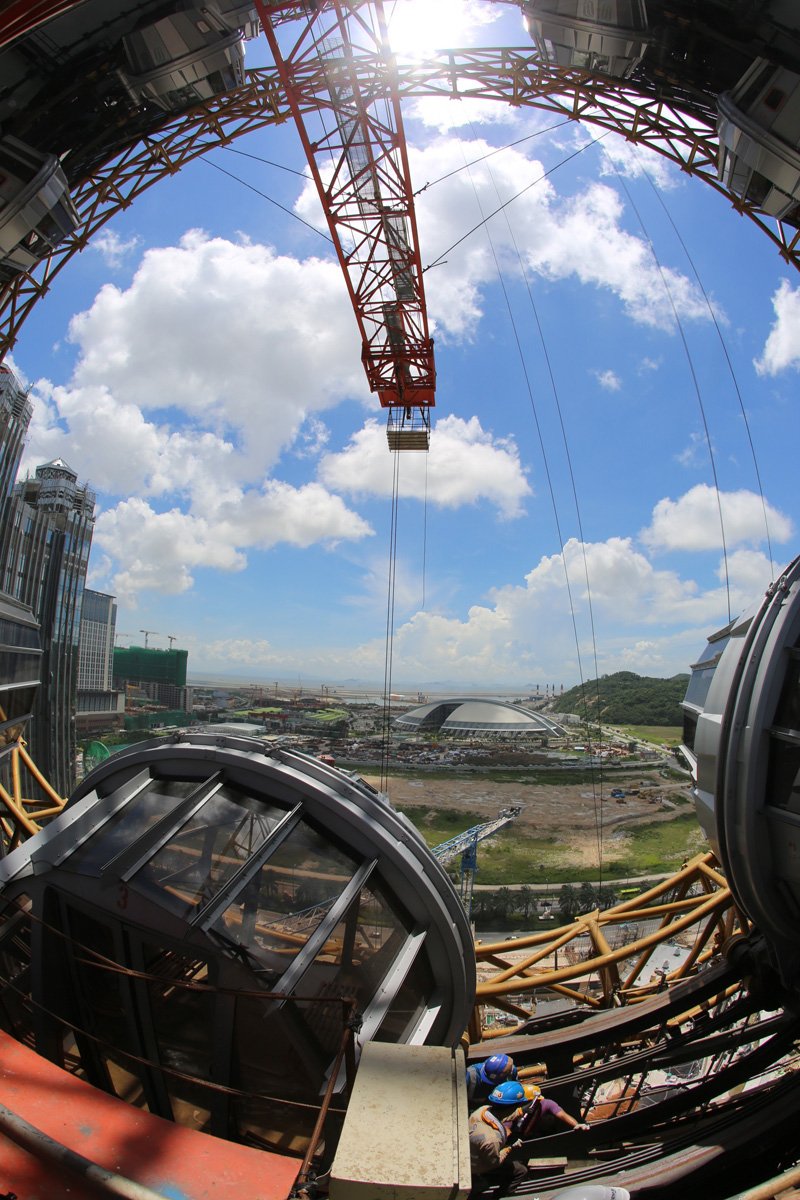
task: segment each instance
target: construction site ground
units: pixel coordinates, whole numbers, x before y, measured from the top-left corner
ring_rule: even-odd
[[[388,792],[394,806],[406,812],[432,847],[476,824],[496,818],[501,809],[520,804],[523,809],[513,823],[480,845],[478,887],[540,882],[549,874],[551,882],[597,878],[598,848],[602,847],[603,877],[633,877],[677,869],[684,858],[705,848],[705,838],[696,821],[693,802],[685,782],[664,780],[658,773],[633,772],[625,779],[615,773],[613,783],[603,785],[603,800],[592,783],[539,783],[522,775],[514,782],[494,780],[490,773],[471,773],[460,778],[440,777],[434,772],[412,779],[404,773],[390,776]],[[630,790],[643,780],[652,785],[621,801],[607,795],[609,788]],[[380,778],[364,772],[364,778],[379,788]]]

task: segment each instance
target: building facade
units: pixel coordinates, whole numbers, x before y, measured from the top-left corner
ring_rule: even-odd
[[[123,723],[125,705],[124,693],[113,688],[113,660],[117,609],[114,596],[84,588],[80,627],[76,720],[76,732],[78,736],[119,726]]]
[[[115,648],[113,663],[113,686],[124,690],[140,688],[150,701],[171,710],[192,711],[192,689],[186,687],[188,651],[175,649],[170,650],[132,646],[128,648]]]
[[[27,432],[33,410],[27,394],[10,368],[0,363],[0,507],[10,495],[16,478]]]
[[[13,791],[8,754],[19,737],[25,733],[32,716],[41,673],[42,650],[38,622],[29,605],[20,602],[4,592],[5,574],[0,557],[0,780],[8,791]],[[10,368],[0,364],[0,546],[9,527],[9,510],[12,492],[33,410],[26,392]]]
[[[42,674],[28,737],[30,751],[41,772],[61,795],[67,796],[75,785],[75,734],[81,606],[94,522],[94,493],[78,482],[77,474],[60,458],[36,468],[35,476],[15,484],[5,506],[0,559],[3,589],[22,604],[30,607],[41,628]]]
[[[113,659],[117,608],[114,596],[84,588],[81,613],[78,676],[78,690],[83,691],[110,691],[112,687]]]

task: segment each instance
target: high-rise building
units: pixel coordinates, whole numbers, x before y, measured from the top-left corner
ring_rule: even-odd
[[[0,364],[0,507],[10,495],[16,477],[24,445],[24,441],[33,411],[27,392],[22,387],[11,369],[5,365]]]
[[[0,591],[0,746],[0,780],[9,791],[13,790],[9,773],[8,754],[32,716],[41,667],[41,648],[38,622],[28,605],[22,604]],[[13,486],[24,446],[24,440],[32,414],[32,407],[27,394],[9,367],[0,364],[0,544],[3,540],[3,531],[9,528],[8,510]],[[5,583],[5,572],[0,570],[0,590]]]
[[[60,458],[36,468],[35,477],[17,483],[6,503],[0,546],[1,587],[22,604],[28,605],[41,626],[42,674],[28,735],[31,754],[45,777],[61,795],[67,796],[75,784],[75,713],[77,693],[79,630],[84,584],[93,529],[95,495],[86,485],[79,485],[77,474]]]
[[[122,723],[125,707],[124,693],[113,689],[113,659],[117,608],[113,596],[84,588],[80,627],[76,722],[76,731],[78,735],[96,730],[111,728]]]
[[[111,689],[117,606],[114,601],[116,597],[84,588],[81,614],[78,677],[78,690],[107,691]]]

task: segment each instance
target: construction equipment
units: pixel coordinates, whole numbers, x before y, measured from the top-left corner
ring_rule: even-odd
[[[523,809],[521,804],[501,810],[496,819],[474,826],[453,838],[433,848],[432,852],[442,866],[449,862],[458,854],[461,853],[461,874],[459,891],[461,900],[466,912],[470,917],[475,874],[478,868],[477,861],[477,844],[495,833],[515,819]]]
[[[343,273],[362,339],[362,360],[370,388],[389,412],[388,442],[391,449],[428,449],[435,384],[433,341],[429,333],[412,189],[402,118],[397,71],[390,54],[382,0],[375,0],[368,11],[361,0],[332,0],[331,4],[310,6],[307,25],[286,54],[279,45],[275,26],[281,23],[281,10],[293,11],[296,0],[254,0],[303,146]],[[355,51],[362,53],[366,45],[373,51],[381,86],[365,89],[357,69]],[[310,131],[309,112],[328,112],[333,121],[321,137]],[[309,101],[308,83],[322,71],[326,94]]]
[[[149,630],[145,629],[140,629],[139,632],[144,633],[145,637],[145,649],[149,648],[148,640],[150,635],[158,635],[158,631]]]

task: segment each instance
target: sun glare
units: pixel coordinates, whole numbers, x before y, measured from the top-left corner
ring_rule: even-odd
[[[386,5],[390,44],[396,53],[417,58],[426,57],[438,49],[473,44],[475,30],[490,23],[494,19],[485,1],[479,4],[471,0],[416,0],[395,0]]]

